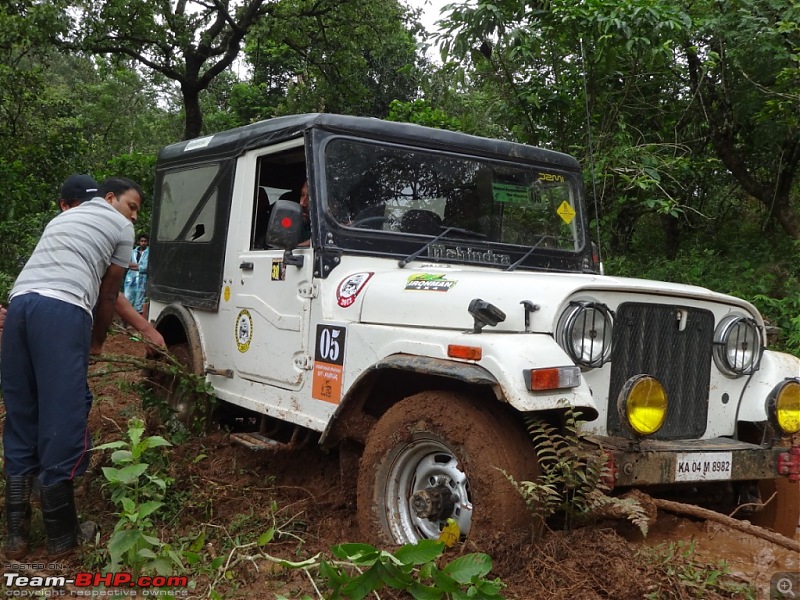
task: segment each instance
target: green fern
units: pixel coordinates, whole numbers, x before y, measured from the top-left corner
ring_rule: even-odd
[[[526,418],[526,428],[533,442],[542,472],[537,481],[517,481],[504,471],[505,476],[522,496],[530,510],[540,518],[547,519],[557,514],[563,514],[566,528],[570,529],[577,524],[601,516],[623,517],[632,522],[646,537],[648,529],[648,519],[645,510],[635,498],[620,498],[607,495],[610,472],[605,451],[584,441],[580,430],[583,423],[575,409],[569,407],[564,410],[563,425],[557,426],[533,415]]]
[[[648,515],[639,501],[634,498],[628,497],[616,497],[607,495],[603,490],[598,489],[590,494],[589,501],[589,515],[595,518],[601,516],[620,518],[626,518],[634,525],[639,528],[645,538],[648,532],[649,520]]]

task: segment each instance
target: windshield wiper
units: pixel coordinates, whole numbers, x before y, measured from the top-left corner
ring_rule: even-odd
[[[445,233],[449,232],[453,232],[468,236],[475,237],[481,239],[485,239],[487,238],[486,234],[475,231],[468,229],[453,226],[448,228],[448,229]]]
[[[532,247],[519,259],[504,270],[507,271],[513,271],[533,253],[540,245],[543,242],[552,236],[542,235]]]
[[[442,231],[442,232],[406,258],[402,259],[398,262],[398,266],[401,268],[405,267],[408,263],[414,260],[430,247],[434,243],[438,241],[450,232],[460,230],[456,227],[448,227]]]

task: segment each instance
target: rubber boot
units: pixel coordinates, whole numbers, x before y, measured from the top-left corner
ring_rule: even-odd
[[[81,532],[76,511],[73,486],[72,481],[64,481],[48,486],[41,486],[41,508],[47,540],[47,550],[50,558],[55,558],[64,555],[79,545]]]
[[[33,476],[6,476],[5,503],[7,526],[7,533],[5,549],[5,554],[8,559],[17,560],[24,558],[28,551],[31,516],[31,508],[30,499],[33,482]]]

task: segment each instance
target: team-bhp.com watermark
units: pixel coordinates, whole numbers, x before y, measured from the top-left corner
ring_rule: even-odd
[[[48,575],[9,573],[1,575],[5,597],[41,597],[72,596],[113,597],[127,596],[174,597],[188,596],[188,578],[184,576],[143,576],[135,577],[129,573],[113,573],[103,574],[95,572],[78,572],[72,577]],[[73,588],[68,593],[64,588],[68,585]]]

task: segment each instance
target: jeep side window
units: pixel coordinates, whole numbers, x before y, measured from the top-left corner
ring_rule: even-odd
[[[253,205],[250,235],[250,249],[255,250],[267,249],[266,236],[269,219],[273,207],[277,200],[283,200],[300,201],[300,190],[306,179],[306,166],[303,148],[296,148],[289,151],[266,155],[259,158],[257,166],[256,184],[253,194]]]
[[[213,238],[218,198],[217,187],[210,187],[219,171],[220,165],[212,164],[198,167],[169,172],[165,174],[161,189],[161,202],[158,231],[158,240],[165,241],[207,242]]]

